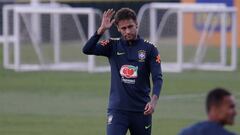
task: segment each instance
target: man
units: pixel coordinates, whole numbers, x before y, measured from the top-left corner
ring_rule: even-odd
[[[234,119],[237,113],[236,114],[235,105],[235,100],[231,93],[226,90],[222,88],[216,88],[214,89],[208,93],[206,101],[206,108],[208,117],[207,121],[200,122],[189,127],[185,129],[183,129],[179,135],[235,135],[235,134],[230,132],[223,128],[226,125],[233,125],[234,123]]]
[[[135,12],[131,9],[127,8],[122,8],[116,12],[113,20],[112,18],[115,12],[111,9],[104,11],[101,25],[97,31],[87,42],[83,49],[84,54],[89,54],[105,56],[109,59],[111,70],[111,84],[108,111],[107,131],[107,135],[125,135],[128,129],[132,135],[151,135],[151,128],[152,120],[151,116],[155,109],[162,85],[162,76],[160,56],[157,49],[154,45],[138,36],[138,25]],[[98,42],[102,34],[113,25],[114,22],[122,37],[119,39],[111,39]],[[153,84],[152,94],[150,95],[151,90],[150,85],[150,73],[152,78]]]

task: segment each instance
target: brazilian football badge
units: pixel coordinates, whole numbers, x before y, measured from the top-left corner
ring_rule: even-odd
[[[139,61],[138,59],[139,62],[144,62],[146,57],[146,51],[144,50],[139,50],[138,53],[138,57]]]

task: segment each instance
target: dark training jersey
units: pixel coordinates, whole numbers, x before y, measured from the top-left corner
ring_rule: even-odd
[[[228,131],[223,128],[223,126],[218,123],[209,121],[203,121],[205,122],[200,122],[193,125],[189,127],[182,130],[179,134],[180,135],[235,135],[235,134]]]
[[[101,37],[102,36],[95,33],[87,42],[83,49],[84,54],[95,55],[106,56],[109,61],[111,69],[111,83],[108,109],[121,110],[130,111],[143,112],[146,104],[151,100],[149,95],[151,91],[150,82],[150,73],[153,81],[153,89],[152,94],[159,96],[162,85],[162,78],[161,63],[160,56],[156,47],[152,44],[147,41],[140,38],[139,37],[135,40],[130,42],[120,38],[105,40],[98,42]]]

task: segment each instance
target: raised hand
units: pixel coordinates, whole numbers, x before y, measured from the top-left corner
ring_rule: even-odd
[[[102,34],[108,29],[111,27],[115,20],[113,19],[112,18],[113,14],[114,16],[115,11],[113,9],[109,9],[106,11],[104,11],[102,20],[101,25],[99,28],[97,32],[98,34]]]

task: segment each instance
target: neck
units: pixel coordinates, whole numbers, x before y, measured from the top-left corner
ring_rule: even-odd
[[[217,115],[210,113],[208,115],[208,121],[214,122],[219,124],[223,126],[224,126],[224,123],[219,119]]]

